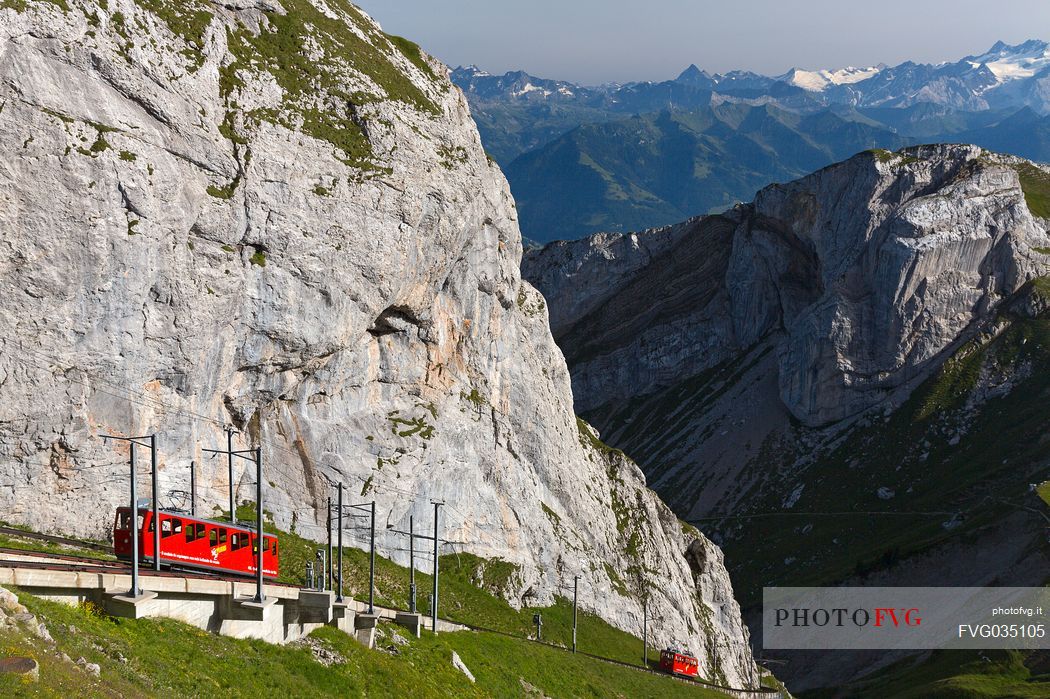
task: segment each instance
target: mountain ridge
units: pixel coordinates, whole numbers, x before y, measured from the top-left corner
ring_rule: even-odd
[[[1050,479],[1043,437],[1050,424],[1040,407],[1050,382],[1044,363],[1050,342],[1047,288],[1050,271],[1050,169],[968,145],[939,145],[863,153],[788,184],[768,186],[750,204],[643,233],[601,234],[577,241],[560,241],[526,253],[522,271],[548,299],[553,331],[569,362],[578,408],[613,447],[628,449],[680,517],[704,527],[723,545],[747,615],[756,630],[761,587],[773,585],[974,585],[1044,585],[1050,560],[1044,506],[1030,485]],[[783,677],[794,690],[840,686],[877,668],[880,659],[842,653],[767,653],[788,661]]]
[[[1050,123],[1050,44],[1033,40],[1012,47],[999,42],[991,50],[950,63],[926,64],[907,61],[896,66],[810,71],[795,69],[775,78],[739,70],[714,75],[692,64],[672,80],[584,87],[561,81],[545,81],[520,71],[500,77],[461,67],[451,77],[467,94],[487,151],[504,167],[519,203],[524,233],[534,240],[573,239],[599,232],[623,232],[670,224],[698,214],[711,213],[749,199],[765,184],[793,179],[867,149],[948,142],[969,143],[1039,161],[1050,160],[1050,143],[1045,136]],[[728,118],[731,110],[770,120],[764,130],[745,118]],[[664,129],[658,123],[664,113],[688,127]],[[722,123],[706,131],[713,110]],[[825,128],[805,128],[822,120]]]
[[[730,71],[726,73],[710,73],[693,63],[671,81],[646,81],[590,86],[564,81],[554,81],[534,77],[521,70],[495,76],[474,66],[458,67],[452,71],[452,80],[468,93],[488,98],[499,96],[504,83],[512,76],[516,80],[570,87],[571,94],[561,96],[595,99],[597,95],[613,95],[622,90],[673,83],[689,84],[711,91],[726,90],[728,95],[740,90],[768,89],[779,83],[815,94],[832,91],[827,97],[832,102],[850,103],[859,106],[883,106],[887,103],[897,102],[896,106],[905,106],[916,101],[932,101],[916,98],[928,85],[916,83],[916,78],[929,82],[939,80],[972,87],[974,101],[988,91],[1010,83],[1034,78],[1050,67],[1050,42],[1032,39],[1013,46],[1000,40],[986,52],[936,64],[908,61],[892,66],[882,63],[871,67],[811,68],[795,67],[780,75],[769,76],[749,71]],[[1046,114],[1050,107],[1044,101],[1036,107]],[[521,97],[522,93],[508,95],[503,91],[503,96]],[[867,85],[863,84],[877,78],[878,82]],[[938,96],[927,92],[926,98]]]
[[[619,232],[673,223],[695,214],[726,209],[773,181],[787,181],[875,145],[896,149],[910,142],[884,127],[827,111],[801,115],[772,105],[754,106],[727,103],[690,111],[665,111],[580,126],[540,148],[517,157],[505,170],[519,206],[522,228],[542,240],[577,238],[580,232]]]

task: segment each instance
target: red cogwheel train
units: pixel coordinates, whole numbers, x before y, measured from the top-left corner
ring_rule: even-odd
[[[691,677],[696,677],[698,674],[698,659],[690,654],[688,650],[682,650],[672,647],[661,651],[660,665],[661,669],[670,674]]]
[[[159,560],[162,565],[190,568],[224,574],[254,576],[257,572],[258,538],[257,530],[229,523],[203,519],[172,511],[159,510],[160,541]],[[152,509],[140,507],[133,528],[130,507],[117,508],[114,526],[114,551],[119,559],[130,561],[132,556],[132,536],[137,536],[140,559],[152,563],[154,559],[154,517]],[[276,578],[279,570],[279,550],[277,536],[263,534],[263,578]]]

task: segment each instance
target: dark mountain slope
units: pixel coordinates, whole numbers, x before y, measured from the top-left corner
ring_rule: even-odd
[[[569,360],[577,409],[601,430],[604,441],[631,452],[679,516],[712,533],[723,545],[746,607],[756,608],[764,585],[876,584],[895,585],[1043,585],[1050,577],[1050,511],[1031,485],[1050,480],[1050,416],[1045,409],[1050,382],[1050,173],[1036,165],[969,146],[939,146],[863,154],[792,183],[768,187],[751,204],[665,229],[552,244],[528,254],[522,269],[547,297],[556,338]],[[838,684],[869,671],[877,656],[786,653],[792,689]]]
[[[887,129],[843,117],[828,111],[804,116],[770,106],[752,107],[729,104],[692,111],[668,111],[598,124],[583,125],[542,148],[519,157],[505,169],[519,207],[523,232],[533,239],[545,241],[601,231],[624,231],[668,224],[695,214],[721,210],[750,197],[769,182],[789,180],[875,145],[896,148],[906,141]]]

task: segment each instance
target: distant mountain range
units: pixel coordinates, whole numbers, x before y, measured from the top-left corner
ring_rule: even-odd
[[[692,65],[673,80],[587,87],[565,81],[541,79],[520,71],[497,76],[473,67],[455,69],[451,78],[469,96],[487,151],[504,167],[517,200],[524,234],[538,241],[578,238],[599,231],[628,231],[669,224],[692,215],[714,211],[751,198],[757,189],[771,182],[789,180],[863,150],[938,141],[969,142],[1035,160],[1050,160],[1050,43],[1034,40],[1013,46],[1000,42],[986,52],[951,63],[812,70],[793,69],[775,78],[741,70],[714,75]]]
[[[910,142],[886,127],[864,119],[858,114],[836,114],[827,110],[804,115],[769,105],[755,107],[728,103],[684,111],[662,111],[614,121],[581,125],[540,148],[521,155],[505,168],[518,205],[522,227],[528,236],[544,240],[576,238],[583,233],[602,231],[626,232],[672,223],[700,213],[722,210],[773,181],[787,181],[876,145],[894,150]]]

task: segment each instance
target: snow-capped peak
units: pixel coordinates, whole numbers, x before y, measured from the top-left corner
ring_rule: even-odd
[[[551,91],[537,86],[530,82],[526,82],[525,85],[518,90],[512,92],[511,94],[516,97],[523,96],[535,92],[542,92],[544,97],[548,97],[551,95]]]
[[[862,68],[851,67],[834,70],[808,71],[796,68],[781,76],[780,80],[809,91],[820,92],[826,89],[831,85],[853,84],[871,78],[880,72],[881,68],[877,66]]]
[[[1016,46],[1010,46],[1001,41],[996,43],[989,51],[981,55],[968,57],[964,60],[977,67],[983,64],[994,74],[999,82],[1007,82],[1012,80],[1031,77],[1050,65],[1050,44],[1037,40],[1031,40]]]
[[[489,77],[491,74],[474,64],[471,64],[465,67],[459,67],[455,70],[476,77]]]

